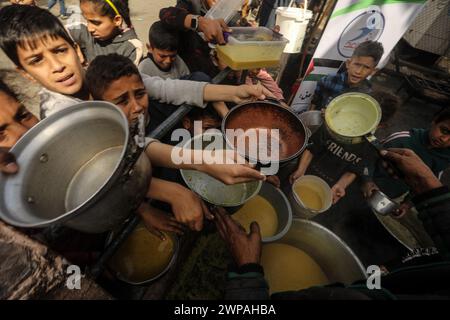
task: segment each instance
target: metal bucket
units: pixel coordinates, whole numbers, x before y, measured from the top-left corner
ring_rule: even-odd
[[[364,279],[367,277],[363,266],[359,259],[343,240],[326,228],[312,221],[299,219],[293,219],[292,226],[286,235],[275,243],[285,244],[290,245],[303,251],[316,261],[327,277],[330,283],[337,283],[350,284],[356,281]],[[298,266],[298,272],[302,272],[301,266]]]
[[[144,198],[151,178],[151,165],[145,154],[141,154],[129,133],[128,121],[122,111],[114,105],[104,102],[85,102],[63,110],[43,120],[25,134],[11,150],[17,159],[20,169],[16,175],[0,176],[0,217],[8,223],[20,227],[45,227],[56,223],[60,223],[83,232],[92,233],[100,233],[111,229],[123,222],[130,213]]]
[[[322,179],[316,176],[310,175],[304,175],[298,179],[292,184],[290,197],[289,198],[291,204],[294,211],[295,216],[306,219],[310,219],[314,218],[318,214],[327,211],[331,207],[332,203],[332,193],[330,188],[328,184]],[[319,210],[315,210],[308,207],[303,203],[300,197],[295,190],[300,183],[312,189],[316,192],[319,197],[323,207]]]

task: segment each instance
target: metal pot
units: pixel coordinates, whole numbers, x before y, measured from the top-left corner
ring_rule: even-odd
[[[364,279],[367,277],[363,266],[359,259],[343,240],[326,228],[312,221],[299,219],[293,219],[292,225],[288,233],[282,238],[275,242],[290,245],[302,250],[317,262],[324,272],[331,283],[339,283],[350,284],[356,281]],[[302,272],[300,265],[297,272]]]
[[[373,134],[376,130],[381,120],[382,112],[378,103],[375,99],[368,95],[363,93],[347,93],[339,96],[332,100],[327,107],[325,114],[325,120],[328,131],[335,140],[345,144],[358,144],[368,139],[370,143],[376,142],[376,138]]]
[[[324,118],[322,113],[323,112],[318,110],[315,110],[311,111],[307,111],[300,114],[299,117],[305,126],[310,130],[312,136],[320,127],[323,123],[324,122]]]
[[[202,172],[191,170],[179,170],[184,181],[189,188],[200,196],[204,200],[210,204],[223,207],[230,213],[236,212],[247,201],[258,194],[261,188],[262,181],[254,181],[232,185],[227,185],[216,179]],[[230,149],[225,142],[219,130],[215,132],[210,132],[195,136],[186,143],[185,147],[196,149],[205,149],[212,143],[218,140],[223,148]]]
[[[231,148],[236,149],[244,157],[256,163],[261,163],[261,159],[252,157],[243,150],[238,150],[235,137],[226,132],[228,130],[242,130],[245,132],[252,129],[279,129],[279,157],[278,163],[286,163],[298,157],[305,149],[309,138],[306,127],[300,119],[294,112],[271,101],[257,101],[244,103],[233,108],[224,118],[222,124],[222,132],[228,144]]]
[[[144,199],[151,177],[151,165],[145,154],[141,152],[130,133],[127,119],[121,110],[112,104],[104,102],[84,102],[61,111],[43,120],[25,134],[10,151],[15,155],[20,166],[19,174],[0,176],[0,215],[6,222],[19,227],[45,227],[56,223],[60,223],[83,232],[92,233],[99,233],[110,230],[124,221],[130,213]]]

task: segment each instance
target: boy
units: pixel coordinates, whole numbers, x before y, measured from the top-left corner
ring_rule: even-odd
[[[334,140],[329,133],[324,123],[311,137],[312,145],[308,147],[302,155],[299,162],[297,170],[291,175],[290,180],[291,184],[304,175],[311,164],[314,171],[332,186],[333,200],[333,204],[335,204],[346,195],[346,190],[354,181],[358,176],[362,177],[366,176],[368,171],[373,167],[378,156],[376,152],[368,142],[364,142],[357,144],[344,144]],[[371,95],[379,102],[383,115],[380,125],[384,125],[395,112],[397,108],[398,102],[397,98],[391,94],[386,92],[376,92]],[[314,157],[314,163],[311,162]]]
[[[60,21],[46,10],[33,6],[11,5],[0,9],[0,46],[6,54],[27,77],[32,78],[41,84],[44,88],[41,94],[41,113],[44,117],[81,101],[90,99],[90,94],[84,83],[84,73],[75,44]],[[204,101],[227,101],[239,103],[254,96],[261,98],[271,94],[263,88],[248,86],[242,86],[236,87],[210,84],[199,82],[164,79],[156,77],[143,77],[146,90],[151,97],[164,103],[171,103],[177,106],[185,103],[200,107],[204,106]]]
[[[165,79],[178,79],[207,82],[210,82],[210,78],[206,74],[199,72],[190,73],[189,69],[184,62],[182,58],[178,56],[179,36],[176,32],[168,30],[161,21],[153,23],[149,31],[148,56],[140,63],[139,68],[141,73],[152,77],[156,76]],[[222,118],[227,114],[229,110],[225,103],[221,102],[212,102],[213,106]],[[158,111],[164,119],[174,111],[169,107],[157,105]],[[157,126],[161,121],[155,121]]]
[[[152,25],[149,31],[149,42],[147,45],[148,55],[139,65],[139,71],[150,76],[158,76],[165,79],[179,79],[188,76],[190,72],[186,64],[178,54],[179,41],[178,34],[165,28],[160,20]]]
[[[351,58],[346,61],[346,71],[333,75],[326,76],[319,81],[309,110],[320,110],[326,108],[332,99],[348,91],[354,91],[356,90],[369,93],[371,92],[371,85],[367,78],[374,75],[378,71],[377,66],[381,59],[384,53],[384,48],[380,42],[371,41],[367,41],[360,44],[355,50]]]

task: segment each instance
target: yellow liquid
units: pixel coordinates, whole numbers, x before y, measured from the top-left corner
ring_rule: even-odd
[[[340,111],[332,120],[332,127],[336,132],[345,136],[357,136],[362,135],[370,129],[370,125],[365,116],[359,113],[351,111],[351,112]]]
[[[295,192],[302,202],[307,208],[319,211],[323,208],[323,203],[321,198],[319,194],[313,189],[307,186],[303,185],[298,185],[293,188]]]
[[[292,246],[284,244],[274,244],[263,245],[261,263],[264,269],[266,279],[267,279],[271,293],[295,290],[299,290],[315,286],[325,285],[329,283],[329,280],[319,265],[307,254],[303,251]]]
[[[217,54],[219,59],[228,66],[234,70],[239,70],[259,68],[277,66],[279,63],[283,49],[283,47],[273,46],[238,45],[217,46]]]
[[[232,217],[238,222],[248,231],[250,230],[250,226],[251,222],[255,221],[260,225],[261,234],[263,238],[271,237],[275,235],[278,229],[278,219],[277,214],[275,210],[268,200],[260,196],[256,196],[248,201],[239,211],[235,213]]]
[[[150,279],[158,275],[165,270],[171,260],[174,253],[174,239],[165,232],[166,240],[163,241],[149,232],[144,226],[138,226],[129,237],[122,245],[110,261],[110,266],[125,279],[132,282],[142,282]]]

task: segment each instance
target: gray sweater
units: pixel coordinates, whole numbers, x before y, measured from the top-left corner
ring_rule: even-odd
[[[80,47],[82,52],[88,63],[90,63],[96,56],[116,53],[127,57],[137,65],[138,65],[143,56],[144,48],[143,43],[138,38],[134,29],[130,29],[126,30],[109,41],[99,41],[93,38],[87,28],[87,24],[81,22],[65,25],[74,40]]]
[[[166,71],[162,71],[149,56],[143,60],[139,65],[139,71],[144,74],[151,76],[156,76],[160,77],[164,79],[179,79],[190,74],[189,70],[182,58],[177,55],[175,60],[170,70]]]

